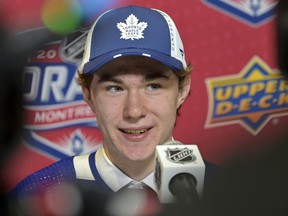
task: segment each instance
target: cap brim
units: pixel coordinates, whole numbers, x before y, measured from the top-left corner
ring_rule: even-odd
[[[115,50],[104,54],[93,59],[86,63],[84,66],[83,72],[86,74],[92,73],[94,72],[104,65],[113,60],[119,57],[126,56],[141,56],[148,57],[160,62],[174,70],[179,70],[183,69],[183,65],[182,62],[176,59],[159,52],[152,50],[133,48],[129,48],[127,49]]]

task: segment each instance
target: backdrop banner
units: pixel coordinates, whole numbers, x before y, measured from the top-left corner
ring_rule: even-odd
[[[174,138],[184,143],[197,144],[204,159],[221,166],[241,153],[264,151],[279,144],[287,133],[288,123],[288,82],[284,80],[278,69],[276,50],[276,37],[275,22],[277,1],[269,0],[256,1],[246,0],[203,0],[195,1],[177,0],[131,0],[115,1],[101,1],[95,6],[84,5],[86,17],[84,22],[72,33],[61,35],[56,39],[45,44],[28,56],[24,72],[24,88],[23,92],[25,117],[24,124],[25,134],[16,152],[11,156],[3,174],[10,188],[29,174],[64,157],[92,152],[97,149],[102,139],[95,116],[82,98],[81,89],[76,83],[77,65],[80,63],[89,26],[102,12],[106,10],[131,4],[160,9],[168,13],[174,20],[182,37],[186,54],[186,60],[193,65],[191,94],[181,109],[174,132]],[[34,12],[29,26],[22,27],[21,31],[36,31],[49,27],[43,20],[41,7],[44,1],[31,1],[31,5],[36,5],[39,12]],[[16,20],[8,13],[11,7],[5,11],[7,23],[12,23]],[[18,8],[25,10],[19,1],[13,0]],[[14,10],[9,13],[15,16],[21,16]]]

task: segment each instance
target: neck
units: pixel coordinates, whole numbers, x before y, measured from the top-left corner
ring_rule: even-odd
[[[140,181],[142,180],[154,171],[155,165],[155,160],[153,156],[153,159],[148,161],[129,161],[122,163],[118,163],[118,168],[122,170],[125,174],[131,178],[136,181]]]
[[[128,158],[111,157],[107,154],[106,154],[112,163],[124,173],[131,178],[136,181],[140,181],[142,180],[154,171],[155,167],[155,159],[154,155],[144,160],[139,161],[135,161],[127,159]]]

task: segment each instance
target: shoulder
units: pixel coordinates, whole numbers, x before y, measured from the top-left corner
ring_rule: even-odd
[[[52,186],[56,184],[59,184],[66,181],[70,181],[76,178],[73,162],[73,157],[67,157],[56,162],[33,173],[28,176],[17,184],[8,194],[9,197],[18,198],[22,198],[45,191],[49,191]]]
[[[206,175],[211,176],[209,175],[213,175],[217,172],[221,170],[221,167],[217,165],[206,160],[204,160],[205,166],[206,172],[205,170]]]
[[[208,182],[211,181],[214,176],[222,170],[223,169],[219,166],[206,160],[204,160],[205,166],[205,176],[204,185],[207,185]]]
[[[73,163],[75,171],[76,178],[79,179],[91,180],[95,180],[91,168],[91,164],[95,164],[94,159],[95,161],[95,152],[92,152],[94,153],[77,156],[73,158]],[[93,160],[92,162],[90,161]]]

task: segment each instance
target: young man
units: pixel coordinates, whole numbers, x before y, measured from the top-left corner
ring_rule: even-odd
[[[128,185],[135,188],[149,187],[156,191],[153,176],[155,164],[155,147],[173,139],[172,132],[176,121],[178,110],[188,96],[190,89],[190,78],[191,66],[186,64],[183,45],[180,36],[174,23],[170,17],[162,11],[135,6],[130,6],[109,11],[100,16],[93,25],[88,35],[82,64],[79,71],[78,83],[82,86],[84,99],[94,112],[100,129],[103,135],[103,143],[96,153],[85,155],[77,156],[62,160],[31,175],[24,180],[10,193],[17,197],[28,196],[41,190],[45,191],[50,189],[53,185],[67,181],[72,181],[82,179],[101,191],[110,192],[116,192]]]

